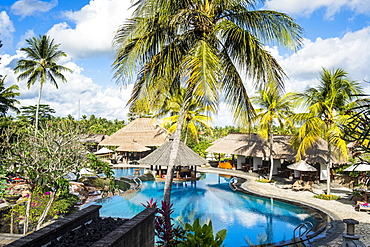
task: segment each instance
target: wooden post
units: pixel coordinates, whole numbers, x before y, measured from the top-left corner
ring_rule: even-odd
[[[14,234],[14,213],[11,214],[10,223],[10,234]]]

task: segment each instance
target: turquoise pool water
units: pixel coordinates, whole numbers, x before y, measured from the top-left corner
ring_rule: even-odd
[[[239,246],[246,246],[250,243],[257,244],[278,242],[291,239],[293,235],[293,230],[301,223],[309,221],[316,225],[315,219],[305,210],[299,207],[286,203],[274,200],[248,195],[238,192],[231,191],[228,185],[229,177],[216,174],[205,174],[201,180],[194,182],[190,182],[174,183],[171,196],[171,200],[174,205],[174,212],[172,216],[176,222],[192,222],[195,218],[199,217],[203,222],[212,220],[214,230],[227,229],[227,236],[225,240],[225,245],[230,247]],[[140,191],[121,196],[115,196],[96,201],[92,204],[97,204],[102,205],[100,212],[101,216],[107,217],[109,216],[114,217],[131,218],[145,208],[141,205],[152,198],[159,202],[162,200],[164,182],[158,182],[151,181],[144,182]],[[116,169],[115,173],[117,177],[125,176],[129,176],[133,174],[133,169]]]

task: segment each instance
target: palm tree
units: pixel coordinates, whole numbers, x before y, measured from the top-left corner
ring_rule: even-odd
[[[210,107],[204,106],[199,102],[195,102],[194,100],[188,105],[188,109],[186,111],[185,122],[183,128],[185,135],[184,143],[187,143],[187,138],[189,133],[194,139],[199,144],[198,130],[201,126],[209,130],[212,134],[212,130],[209,124],[212,120],[212,118],[206,114],[209,112],[215,113],[215,109],[211,109]],[[176,93],[168,95],[166,100],[160,112],[155,116],[164,116],[170,114],[170,116],[162,119],[162,126],[166,127],[170,133],[174,133],[177,127],[177,123],[179,118],[179,114],[183,104],[186,91],[186,88],[180,88]]]
[[[356,101],[355,105],[345,113],[349,116],[348,122],[341,127],[344,131],[344,138],[348,141],[355,143],[354,149],[359,150],[362,154],[364,150],[366,153],[370,153],[370,98],[366,98]]]
[[[320,75],[319,86],[307,89],[304,93],[299,95],[299,99],[303,104],[303,106],[308,108],[308,112],[296,114],[294,120],[302,124],[298,132],[293,139],[293,145],[298,146],[297,160],[299,160],[305,155],[305,151],[313,145],[319,138],[323,138],[328,144],[327,173],[327,194],[330,194],[330,175],[332,164],[332,159],[333,155],[347,159],[347,148],[345,140],[342,139],[343,133],[341,126],[349,119],[344,114],[359,94],[362,94],[362,89],[358,83],[351,81],[348,77],[348,73],[339,68],[331,71],[324,68]]]
[[[273,179],[272,178],[273,170],[273,142],[274,130],[273,128],[274,122],[278,122],[280,127],[288,126],[292,127],[294,125],[291,118],[294,114],[292,110],[295,94],[296,93],[288,93],[282,96],[281,92],[276,90],[276,83],[269,83],[265,88],[258,91],[256,96],[252,97],[252,102],[259,108],[255,109],[256,115],[253,119],[253,123],[255,123],[257,127],[257,131],[260,136],[268,142],[270,155],[270,167],[269,180]]]
[[[276,60],[264,47],[268,44],[276,44],[293,50],[298,48],[301,44],[301,27],[295,21],[285,14],[267,10],[256,10],[256,6],[264,1],[254,0],[247,1],[239,0],[221,0],[217,1],[207,0],[195,0],[191,1],[181,0],[137,0],[134,6],[135,10],[132,18],[119,27],[115,36],[113,44],[117,50],[115,60],[113,64],[114,76],[117,82],[127,85],[136,77],[136,81],[129,105],[141,98],[148,98],[153,106],[164,101],[164,95],[173,92],[181,86],[186,88],[183,106],[180,111],[168,168],[168,174],[164,191],[164,200],[169,204],[172,181],[173,167],[177,155],[186,112],[190,103],[200,101],[205,106],[217,109],[220,92],[230,108],[237,123],[249,122],[254,112],[241,76],[241,72],[254,81],[256,86],[263,85],[269,78],[277,81],[279,88],[283,88],[284,72]]]
[[[19,109],[15,106],[15,104],[19,104],[19,101],[15,99],[15,97],[20,95],[20,93],[16,91],[20,88],[16,85],[12,85],[6,89],[5,84],[5,80],[6,76],[4,76],[4,77],[0,75],[0,112],[1,116],[5,116],[9,109],[15,111],[13,112],[20,113]]]
[[[66,71],[72,71],[68,68],[55,63],[62,57],[67,55],[64,52],[58,49],[60,44],[54,44],[54,39],[51,39],[49,36],[41,35],[37,38],[25,39],[29,46],[21,49],[29,59],[18,60],[17,65],[14,69],[15,73],[22,73],[17,78],[18,82],[20,80],[27,79],[27,87],[29,88],[39,80],[39,85],[38,100],[35,118],[35,134],[37,133],[38,125],[38,115],[41,96],[43,84],[48,81],[58,88],[56,78],[66,83],[66,79],[62,73]]]

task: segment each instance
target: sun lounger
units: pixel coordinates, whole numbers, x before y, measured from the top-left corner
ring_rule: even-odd
[[[302,187],[303,181],[301,180],[297,180],[292,186],[292,190],[295,191],[299,191],[303,189],[303,185]]]
[[[359,204],[358,207],[358,211],[363,210],[370,211],[370,203],[362,203],[364,204]]]
[[[312,191],[311,192],[313,191],[312,186],[313,182],[312,181],[308,181],[303,187],[302,190]]]

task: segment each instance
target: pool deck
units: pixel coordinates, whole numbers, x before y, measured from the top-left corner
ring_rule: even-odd
[[[248,181],[242,184],[242,188],[253,193],[266,196],[285,199],[298,202],[318,208],[330,215],[336,220],[350,219],[354,219],[360,222],[360,224],[356,226],[356,234],[361,236],[360,240],[367,246],[370,246],[370,214],[364,211],[359,212],[354,209],[355,202],[350,200],[352,190],[348,188],[335,184],[332,184],[331,194],[340,196],[341,199],[334,201],[328,201],[312,197],[316,194],[322,194],[326,187],[326,184],[316,185],[313,186],[313,192],[307,191],[293,191],[290,189],[285,189],[278,183],[274,184],[262,183],[255,181],[259,176],[255,173],[249,173],[237,170],[228,170],[219,168],[207,167],[202,167],[198,168],[198,172],[216,173],[235,176],[247,179]],[[341,234],[328,242],[319,246],[341,246],[342,242],[342,236]]]

